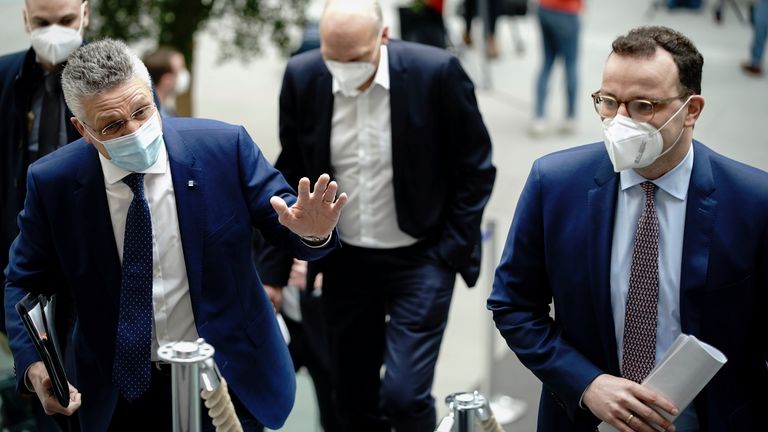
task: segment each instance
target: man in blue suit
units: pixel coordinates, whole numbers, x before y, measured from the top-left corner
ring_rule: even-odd
[[[703,57],[687,37],[666,27],[642,27],[616,39],[605,65],[600,89],[591,96],[603,124],[605,141],[548,155],[536,161],[520,198],[488,303],[500,332],[516,355],[543,383],[538,422],[538,431],[594,431],[601,419],[621,431],[651,431],[651,425],[672,431],[748,431],[765,429],[763,412],[768,404],[766,359],[768,240],[768,174],[724,157],[692,139],[693,129],[705,105],[700,88]],[[721,350],[729,360],[689,406],[675,406],[663,395],[638,385],[681,333],[691,334]],[[673,426],[659,415],[661,410],[678,416]]]
[[[152,98],[151,83],[145,66],[123,43],[105,40],[81,47],[71,55],[62,80],[65,98],[74,115],[71,120],[83,138],[35,162],[28,172],[26,205],[18,218],[20,233],[12,245],[6,283],[7,328],[15,361],[19,390],[36,392],[47,412],[69,414],[78,409],[82,431],[170,429],[170,366],[160,361],[155,351],[162,344],[201,337],[216,348],[215,360],[229,384],[235,408],[246,430],[254,430],[261,424],[274,429],[281,426],[292,407],[295,391],[294,372],[271,307],[251,261],[251,229],[258,228],[266,239],[310,260],[324,256],[339,243],[333,231],[346,198],[326,174],[320,177],[311,193],[308,178],[298,183],[298,199],[279,172],[270,166],[243,128],[208,120],[185,119],[161,120]],[[50,380],[13,307],[27,293],[55,294],[73,299],[78,317],[73,336],[76,369],[70,377],[70,405],[65,409],[52,397]]]
[[[275,165],[289,181],[318,172],[333,172],[340,186],[351,195],[338,226],[343,248],[310,266],[310,274],[323,273],[322,301],[329,338],[331,368],[344,431],[434,431],[436,416],[431,390],[435,366],[448,315],[456,273],[460,273],[470,287],[477,281],[480,257],[480,223],[496,174],[491,159],[491,142],[475,100],[474,87],[456,58],[441,49],[389,39],[377,1],[338,0],[327,3],[320,24],[321,49],[294,56],[286,67],[280,99],[280,134],[282,151]],[[263,275],[274,299],[288,278],[292,259],[275,262],[276,255],[270,252]],[[387,371],[381,377],[382,363]]]

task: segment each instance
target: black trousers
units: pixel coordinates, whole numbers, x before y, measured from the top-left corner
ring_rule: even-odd
[[[435,366],[447,319],[456,274],[439,261],[431,247],[422,243],[410,247],[385,250],[367,249],[345,245],[322,260],[320,265],[324,274],[322,297],[329,338],[331,366],[343,430],[350,432],[390,432],[392,428],[399,432],[432,432],[436,425],[436,411],[431,391]]]

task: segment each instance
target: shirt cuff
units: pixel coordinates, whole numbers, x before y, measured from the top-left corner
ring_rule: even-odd
[[[29,379],[29,378],[28,374],[31,367],[31,365],[30,364],[25,371],[24,376],[24,382],[26,389],[32,393],[35,393],[34,387],[32,385]]]
[[[328,245],[334,233],[331,233],[324,239],[316,237],[308,237],[300,236],[301,241],[307,246],[311,248],[322,248]]]

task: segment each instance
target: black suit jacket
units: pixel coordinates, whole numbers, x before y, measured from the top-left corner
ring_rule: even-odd
[[[450,267],[460,273],[470,287],[475,284],[479,273],[482,212],[490,196],[495,176],[491,158],[491,141],[477,106],[473,84],[462,68],[457,58],[440,49],[391,39],[388,44],[389,60],[393,178],[398,225],[406,234],[433,242],[438,256]],[[297,184],[302,175],[314,179],[323,173],[333,174],[330,158],[330,141],[333,110],[332,77],[324,64],[319,49],[293,56],[286,67],[280,98],[280,135],[282,151],[275,165],[284,175],[290,184]],[[275,260],[275,250],[265,254],[269,263],[262,266],[265,283],[282,286],[286,283],[291,260]]]

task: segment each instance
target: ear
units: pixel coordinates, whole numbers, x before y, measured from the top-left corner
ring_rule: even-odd
[[[90,134],[86,132],[85,127],[77,118],[73,116],[69,119],[73,125],[81,135],[85,141],[94,146],[99,153],[103,155],[106,159],[111,160],[111,158],[105,147],[101,143],[97,142],[92,138]]]
[[[692,95],[688,103],[684,126],[689,127],[694,126],[700,115],[704,107],[705,103],[705,99],[700,95]]]
[[[31,32],[31,26],[30,28],[28,13],[26,7],[22,9],[23,20],[26,34]]]
[[[86,132],[82,123],[74,116],[70,117],[70,121],[72,124],[84,139],[88,142],[92,144],[93,144],[90,137]]]
[[[89,15],[90,17],[89,8],[89,2],[86,0],[81,7],[83,8],[82,22],[83,34],[89,23]]]
[[[385,25],[382,30],[382,34],[381,43],[383,45],[387,45],[389,40],[389,26]]]

